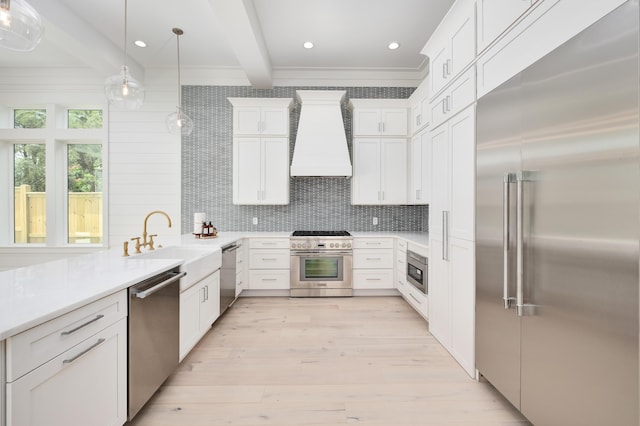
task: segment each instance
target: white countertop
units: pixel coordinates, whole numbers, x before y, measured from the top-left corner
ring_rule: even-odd
[[[0,272],[0,341],[80,307],[129,287],[143,280],[180,265],[183,261],[174,259],[159,259],[123,257],[121,247],[112,249],[11,270]],[[197,239],[191,234],[186,234],[175,240],[163,240],[163,245],[222,247],[243,238],[289,238],[292,232],[220,232],[217,238],[205,239]],[[399,237],[411,242],[428,247],[428,233],[360,232],[352,232],[353,237]]]

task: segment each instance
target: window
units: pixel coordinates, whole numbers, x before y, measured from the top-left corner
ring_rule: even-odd
[[[68,214],[68,240],[69,244],[96,243],[102,243],[102,213],[103,209],[102,196],[102,145],[96,144],[67,144]]]
[[[0,128],[0,163],[8,166],[0,168],[0,199],[6,201],[0,205],[0,224],[0,247],[14,245],[34,247],[77,247],[81,245],[96,245],[103,246],[107,244],[105,224],[107,202],[105,198],[107,180],[103,178],[103,165],[107,163],[107,129],[103,126],[105,117],[102,110],[97,108],[76,108],[50,104],[42,108],[9,109],[4,123],[9,124],[13,121],[13,128]]]
[[[46,109],[14,109],[14,128],[46,128]]]
[[[44,243],[46,238],[46,157],[44,144],[14,144],[14,151],[14,243]]]
[[[103,114],[102,110],[68,109],[68,128],[73,129],[98,129],[103,127]]]

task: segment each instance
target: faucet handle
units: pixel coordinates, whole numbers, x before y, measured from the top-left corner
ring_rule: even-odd
[[[157,234],[153,234],[149,235],[149,241],[148,243],[150,252],[152,250],[154,250],[154,244],[153,237],[157,237]]]
[[[140,240],[141,237],[135,237],[130,239],[132,240],[130,241],[136,241],[135,248],[135,253],[137,254],[141,253],[140,248],[141,247]]]
[[[127,257],[129,256],[128,249],[129,242],[128,241],[124,241],[123,246],[123,257]]]

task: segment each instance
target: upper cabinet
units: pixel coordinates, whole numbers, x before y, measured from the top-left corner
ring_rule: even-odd
[[[481,52],[523,14],[532,4],[532,0],[477,0],[477,36],[478,52]]]
[[[286,98],[227,98],[233,106],[233,203],[247,205],[265,204],[280,205],[289,203],[289,113],[293,103],[292,99]]]
[[[410,134],[413,135],[430,124],[431,118],[429,103],[430,96],[429,93],[428,80],[424,80],[411,95],[409,99],[410,111],[410,117],[409,122]]]
[[[407,136],[409,132],[408,121],[408,116],[409,102],[405,99],[350,99],[350,108],[352,109],[353,125],[353,136]]]
[[[457,0],[449,11],[423,49],[421,53],[429,57],[430,64],[429,81],[430,96],[433,96],[455,79],[466,67],[474,61],[476,53],[476,46],[475,9],[473,0]]]
[[[353,142],[353,156],[354,162],[352,184],[352,205],[395,205],[407,203],[407,138],[356,138]]]
[[[228,98],[229,102],[233,105],[233,130],[234,136],[289,136],[289,112],[292,104],[292,100],[288,98]]]

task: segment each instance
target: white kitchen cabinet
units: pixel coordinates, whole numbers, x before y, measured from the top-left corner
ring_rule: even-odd
[[[397,239],[396,246],[396,254],[395,283],[396,287],[401,294],[405,297],[406,291],[406,286],[408,285],[406,276],[407,274],[407,242],[402,239]]]
[[[602,0],[594,1],[572,0],[538,0],[525,12],[523,17],[492,45],[478,56],[477,65],[477,77],[478,81],[477,94],[478,99],[483,96],[561,45],[624,3],[626,0]],[[519,3],[524,0],[513,0],[512,3]],[[510,3],[510,0],[504,0],[499,3]]]
[[[233,139],[233,204],[289,204],[289,138],[271,138],[239,137]]]
[[[391,238],[354,238],[353,243],[353,286],[355,290],[364,289],[370,290],[375,289],[391,289],[395,288],[394,277],[394,240]]]
[[[423,49],[421,53],[429,57],[430,63],[430,72],[428,78],[430,83],[429,87],[431,96],[437,95],[442,89],[453,81],[475,59],[476,51],[475,6],[475,0],[457,0],[444,18]]]
[[[470,376],[475,377],[475,246],[473,242],[449,237],[448,241],[442,241],[438,239],[432,239],[430,243],[432,255],[429,260],[429,330],[455,358]]]
[[[477,0],[477,49],[479,54],[522,15],[532,4],[532,0]]]
[[[349,105],[352,111],[353,123],[353,136],[407,136],[409,133],[408,120],[409,102],[405,99],[351,99]]]
[[[431,117],[429,103],[430,97],[428,83],[428,79],[425,79],[416,89],[409,98],[410,112],[410,134],[414,135],[419,131],[430,124]]]
[[[355,205],[359,204],[368,205],[386,205],[407,204],[407,140],[403,138],[358,138],[353,140],[353,163],[352,196],[351,203]]]
[[[220,271],[218,270],[203,279],[184,291],[180,295],[180,362],[207,332],[213,323],[220,314]]]
[[[431,192],[431,185],[430,181],[431,177],[431,133],[429,128],[425,128],[411,139],[409,151],[409,159],[408,163],[409,167],[408,198],[408,204],[420,205],[429,204]]]
[[[124,290],[37,326],[10,338],[5,342],[6,358],[6,421],[8,426],[29,425],[67,425],[71,424],[120,425],[127,420],[127,292]]]
[[[245,259],[249,256],[246,256],[246,250],[248,250],[247,244],[243,244],[242,240],[237,242],[236,259],[236,297],[238,297],[246,287],[246,275],[245,266],[246,264]]]
[[[289,135],[289,115],[293,102],[291,98],[228,98],[229,102],[233,105],[233,130],[234,136],[283,136],[285,137]]]
[[[440,124],[449,119],[476,101],[476,83],[475,68],[471,67],[443,91],[440,95],[433,99],[429,106],[431,111],[432,123],[432,128],[439,126]]]
[[[430,234],[442,238],[444,227],[452,237],[474,241],[475,207],[475,106],[473,105],[431,132],[432,158],[431,199],[429,221]]]
[[[252,290],[290,290],[290,265],[291,261],[289,247],[290,242],[288,238],[251,238],[249,241],[248,257],[249,261],[248,284],[246,288]]]

